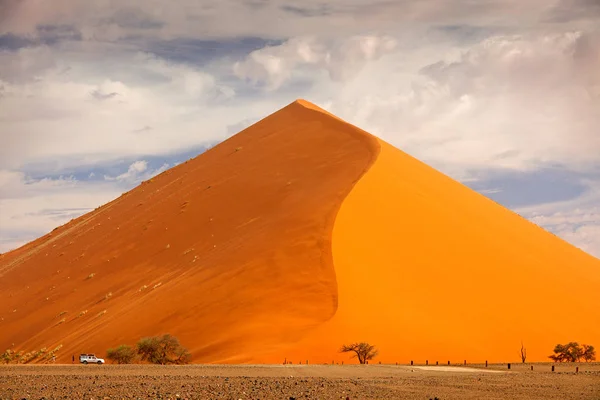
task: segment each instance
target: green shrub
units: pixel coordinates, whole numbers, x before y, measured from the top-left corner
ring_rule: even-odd
[[[108,349],[107,352],[106,358],[119,364],[129,364],[134,360],[136,356],[136,352],[131,346],[127,345],[121,345],[116,348]]]
[[[548,357],[555,362],[578,362],[582,359],[587,362],[594,361],[596,357],[596,353],[594,347],[590,345],[584,344],[581,346],[576,342],[570,342],[564,345],[558,343],[554,349],[554,354]]]

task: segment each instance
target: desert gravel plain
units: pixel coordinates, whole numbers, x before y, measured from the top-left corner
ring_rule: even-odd
[[[467,368],[453,367],[450,372],[447,366],[440,367],[373,365],[364,366],[318,365],[203,365],[173,366],[127,365],[20,365],[0,366],[0,399],[261,399],[435,399],[444,400],[461,399],[600,399],[600,363],[559,365],[552,374],[550,364],[534,364],[534,371],[530,371],[530,365],[513,364],[509,373],[506,364],[489,366],[471,365]],[[579,365],[579,374],[575,373],[575,365]]]

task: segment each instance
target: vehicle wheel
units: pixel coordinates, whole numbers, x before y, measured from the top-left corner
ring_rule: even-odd
[[[98,361],[97,364],[100,365],[103,363],[100,361]]]
[[[87,361],[83,361],[83,364],[87,365],[89,363]]]

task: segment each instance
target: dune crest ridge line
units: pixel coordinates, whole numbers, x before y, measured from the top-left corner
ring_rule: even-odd
[[[276,354],[278,349],[300,340],[304,334],[336,314],[338,295],[331,253],[331,236],[336,214],[343,200],[376,159],[380,149],[376,138],[303,100],[297,100],[204,153],[145,182],[111,202],[0,258],[0,348],[31,350],[63,344],[57,362],[70,362],[71,355],[86,352],[104,353],[107,348],[123,343],[133,344],[139,337],[170,332],[191,350],[194,362],[264,362],[264,354]]]

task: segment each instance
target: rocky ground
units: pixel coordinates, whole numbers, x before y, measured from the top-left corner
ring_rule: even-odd
[[[207,366],[195,365],[185,366],[117,365],[88,365],[0,366],[0,399],[234,399],[420,399],[425,400],[437,398],[441,400],[460,399],[583,399],[600,400],[600,364],[581,365],[576,375],[574,366],[560,366],[552,373],[549,365],[536,365],[532,372],[530,366],[515,365],[509,373],[506,366],[492,366],[475,371],[458,367],[450,371],[404,366],[387,366],[383,365],[355,366],[291,365],[281,366]]]

